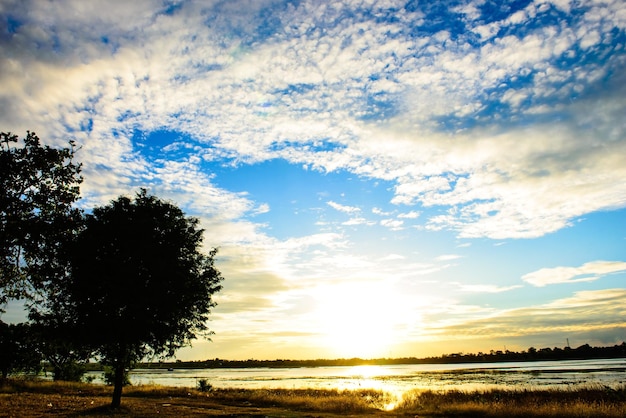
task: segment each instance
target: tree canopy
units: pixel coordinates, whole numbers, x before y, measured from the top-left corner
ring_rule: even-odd
[[[35,297],[35,292],[42,289],[51,290],[56,282],[64,275],[67,265],[61,257],[65,244],[73,237],[82,217],[81,211],[72,205],[79,197],[79,190],[81,165],[73,162],[76,149],[73,141],[65,148],[43,147],[35,132],[28,132],[21,145],[17,135],[1,132],[0,139],[0,308],[11,299]]]
[[[203,230],[198,228],[198,219],[185,216],[181,209],[142,190],[133,199],[121,197],[105,206],[95,208],[92,214],[86,214],[84,228],[78,236],[71,252],[71,273],[65,290],[66,306],[80,332],[82,343],[93,348],[103,363],[111,366],[115,371],[113,406],[119,406],[125,368],[147,356],[172,357],[177,349],[190,343],[198,333],[208,333],[207,323],[211,309],[216,305],[211,296],[221,289],[222,276],[213,264],[217,249],[212,249],[206,254],[202,252]]]

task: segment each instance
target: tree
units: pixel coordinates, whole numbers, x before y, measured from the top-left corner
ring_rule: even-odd
[[[16,372],[39,372],[41,363],[41,357],[37,348],[28,324],[6,324],[0,320],[0,374],[2,379],[6,379],[9,374]]]
[[[54,381],[80,381],[86,371],[86,365],[92,356],[92,351],[86,346],[82,345],[77,334],[78,330],[68,312],[53,311],[61,305],[47,302],[49,310],[30,314],[31,323],[30,328],[37,344],[37,350],[51,368]]]
[[[113,408],[120,405],[125,370],[135,362],[149,356],[172,357],[177,349],[190,343],[199,332],[209,334],[207,324],[211,310],[215,305],[212,296],[221,289],[222,275],[214,266],[215,248],[207,254],[201,252],[203,230],[198,228],[199,220],[185,216],[181,209],[174,205],[147,194],[146,190],[141,190],[134,198],[120,197],[106,206],[95,208],[92,214],[86,216],[84,230],[78,235],[71,259],[71,274],[65,294],[68,298],[67,307],[79,330],[83,343],[94,348],[101,361],[114,369]]]
[[[0,310],[10,299],[33,298],[40,290],[52,291],[59,279],[64,276],[66,264],[60,257],[65,244],[73,238],[82,217],[81,211],[72,206],[79,196],[79,185],[82,181],[80,164],[74,164],[75,142],[69,141],[69,147],[59,149],[41,145],[35,132],[28,132],[23,144],[19,147],[17,135],[1,132],[0,138]]]

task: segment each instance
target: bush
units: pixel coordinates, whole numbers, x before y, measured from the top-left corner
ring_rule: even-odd
[[[207,379],[199,379],[197,383],[197,389],[202,392],[206,392],[211,391],[213,387],[212,386],[208,381]]]
[[[53,379],[56,381],[66,381],[79,382],[82,378],[86,371],[86,367],[84,363],[82,363],[75,361],[68,361],[68,362],[56,365],[53,366]]]

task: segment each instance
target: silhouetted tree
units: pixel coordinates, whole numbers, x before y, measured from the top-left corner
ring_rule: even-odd
[[[198,219],[185,217],[181,209],[174,205],[147,194],[144,189],[132,200],[126,197],[120,197],[106,206],[95,208],[92,214],[86,215],[85,228],[78,236],[71,260],[71,279],[66,290],[68,312],[75,318],[83,343],[93,348],[103,363],[112,367],[114,371],[113,407],[120,406],[125,369],[146,356],[172,357],[177,349],[190,343],[198,333],[208,333],[207,323],[211,310],[215,305],[212,296],[221,289],[222,276],[214,265],[215,248],[205,255],[201,250],[203,230],[198,229]]]
[[[1,132],[0,138],[0,314],[3,305],[12,299],[43,296],[32,291],[53,291],[59,278],[64,276],[66,264],[59,259],[65,243],[71,240],[82,218],[81,211],[71,205],[79,198],[80,165],[73,162],[75,144],[70,140],[69,147],[59,149],[41,145],[35,133],[29,131],[20,146],[17,135]]]
[[[30,331],[30,326],[27,324],[6,324],[0,320],[0,374],[4,380],[9,374],[17,372],[37,372],[40,370],[41,358],[38,351],[35,347],[35,342]]]

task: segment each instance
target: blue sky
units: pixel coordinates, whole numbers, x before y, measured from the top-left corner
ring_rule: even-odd
[[[626,7],[622,1],[339,1],[0,1],[0,77],[1,129],[23,135],[30,129],[48,143],[62,146],[69,138],[79,142],[85,178],[80,205],[87,209],[145,187],[202,220],[207,247],[220,247],[218,264],[226,279],[212,320],[213,342],[199,340],[177,358],[289,358],[417,356],[548,346],[616,344],[626,340],[626,78]],[[17,318],[18,307],[10,307],[4,319]]]

